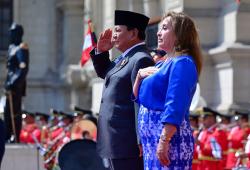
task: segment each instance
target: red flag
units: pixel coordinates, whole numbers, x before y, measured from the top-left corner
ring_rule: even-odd
[[[89,54],[91,50],[95,47],[96,47],[96,41],[97,43],[96,39],[95,32],[94,34],[92,27],[92,23],[90,19],[88,22],[88,29],[85,35],[84,40],[84,41],[82,49],[81,62],[81,66],[83,66],[90,58],[90,54]]]
[[[240,1],[241,0],[235,0],[237,4],[238,3],[239,5]]]

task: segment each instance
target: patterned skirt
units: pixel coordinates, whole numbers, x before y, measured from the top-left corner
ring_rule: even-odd
[[[169,154],[170,162],[170,166],[162,166],[156,156],[156,151],[163,125],[160,121],[163,111],[158,111],[150,110],[145,107],[141,105],[138,116],[138,127],[140,138],[142,144],[143,150],[144,166],[144,170],[191,170],[192,164],[193,155],[194,147],[194,140],[191,127],[189,123],[188,116],[186,116],[181,125],[177,130],[170,142]]]

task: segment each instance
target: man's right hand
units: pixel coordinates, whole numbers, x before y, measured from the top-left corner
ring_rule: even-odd
[[[103,32],[101,34],[97,43],[97,52],[99,52],[99,53],[107,51],[111,49],[114,45],[111,40],[112,38],[112,30],[110,29],[108,29]]]

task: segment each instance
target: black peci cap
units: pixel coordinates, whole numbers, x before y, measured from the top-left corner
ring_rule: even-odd
[[[146,28],[148,24],[149,20],[150,19],[146,16],[142,14],[137,13],[129,11],[117,10],[115,10],[115,25],[123,25],[137,28],[138,30],[145,31]]]

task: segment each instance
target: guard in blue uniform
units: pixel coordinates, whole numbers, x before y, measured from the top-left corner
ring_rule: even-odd
[[[21,113],[21,105],[22,97],[25,96],[26,84],[26,77],[28,72],[29,60],[29,52],[28,45],[22,41],[22,37],[24,32],[22,25],[12,24],[10,31],[10,42],[8,54],[7,65],[8,72],[7,73],[7,77],[5,82],[6,100],[6,104],[4,110],[4,119],[6,126],[6,140],[19,142],[19,137],[21,129],[22,122]]]

